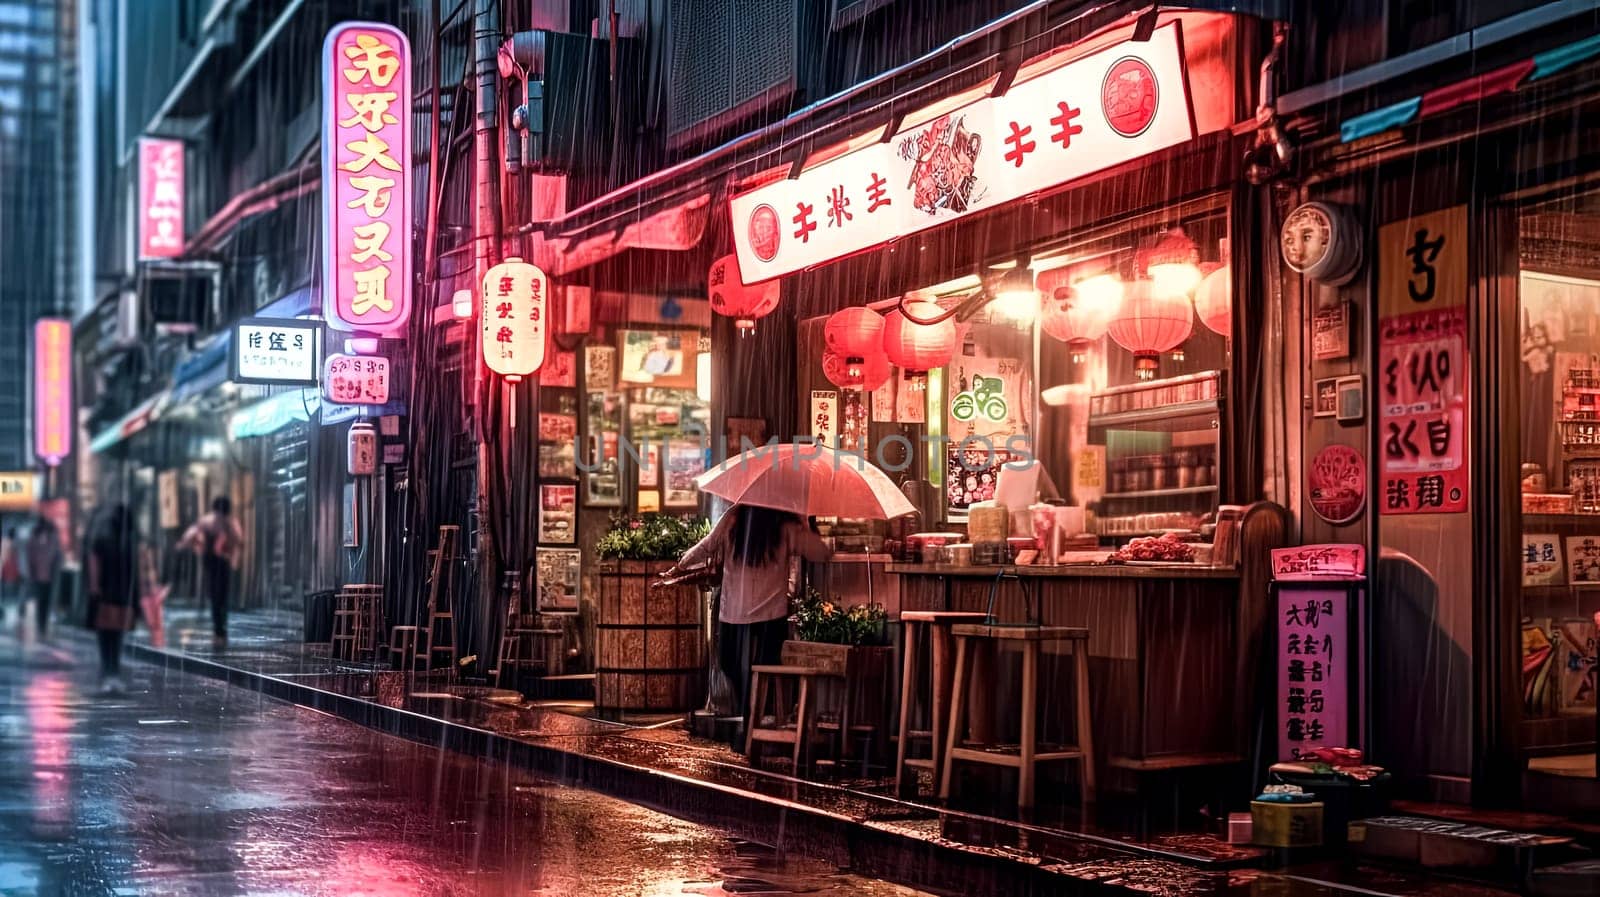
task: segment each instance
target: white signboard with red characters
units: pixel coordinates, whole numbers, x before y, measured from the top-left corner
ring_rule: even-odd
[[[335,404],[383,405],[389,401],[390,360],[386,357],[337,354],[328,355],[324,363],[323,378],[323,398]]]
[[[139,259],[161,259],[181,256],[185,246],[184,201],[185,176],[183,143],[177,140],[141,138],[139,142],[140,177],[139,184]]]
[[[1002,97],[981,99],[935,119],[902,130],[885,143],[876,143],[734,198],[730,203],[739,267],[746,283],[756,283],[811,267],[1050,188],[1194,138],[1195,130],[1182,58],[1179,26],[1175,23],[1158,28],[1150,41],[1120,43],[1016,84]]]
[[[549,280],[540,268],[516,258],[510,258],[488,270],[482,287],[480,316],[482,353],[485,363],[492,371],[513,382],[538,372],[544,364],[547,351],[548,306]]]
[[[325,38],[323,57],[324,288],[324,317],[333,329],[398,335],[407,325],[411,301],[411,193],[410,53],[406,37],[391,25],[349,21],[335,26]]]

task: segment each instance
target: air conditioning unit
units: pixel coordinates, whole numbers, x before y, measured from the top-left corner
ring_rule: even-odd
[[[674,150],[734,127],[744,119],[791,100],[797,89],[801,0],[669,0],[666,20],[669,66],[667,146]]]
[[[519,32],[500,49],[499,69],[514,111],[513,121],[521,138],[518,144],[506,147],[506,165],[511,172],[527,171],[538,174],[572,174],[604,162],[608,154],[594,152],[611,130],[610,41],[584,35],[545,30]],[[635,40],[618,41],[619,113],[636,108]],[[618,126],[631,133],[632,119],[618,122]]]

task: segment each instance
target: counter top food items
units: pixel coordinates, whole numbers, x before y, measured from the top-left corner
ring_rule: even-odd
[[[1112,553],[1110,560],[1116,562],[1151,561],[1172,562],[1193,562],[1195,558],[1194,548],[1176,533],[1167,533],[1161,536],[1135,538],[1120,549]]]

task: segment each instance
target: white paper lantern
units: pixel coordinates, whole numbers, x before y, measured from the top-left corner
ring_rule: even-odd
[[[378,460],[378,434],[371,422],[361,421],[352,424],[349,430],[347,441],[347,470],[350,476],[369,476],[376,473]]]
[[[482,354],[485,365],[513,383],[539,371],[545,360],[547,345],[549,283],[546,274],[537,267],[518,258],[510,258],[488,270],[482,289],[482,300],[480,312]]]

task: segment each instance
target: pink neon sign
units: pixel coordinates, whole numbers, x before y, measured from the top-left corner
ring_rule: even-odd
[[[336,25],[325,38],[323,58],[324,108],[323,134],[324,208],[324,314],[329,326],[339,330],[394,334],[405,329],[411,302],[411,198],[410,52],[405,35],[388,24],[351,22]]]
[[[72,334],[70,321],[57,318],[43,318],[36,321],[34,333],[34,404],[35,456],[49,465],[55,466],[70,453],[72,441]]]
[[[164,139],[142,138],[139,142],[140,174],[139,256],[143,259],[173,258],[181,255],[184,249],[184,147],[181,141]]]

